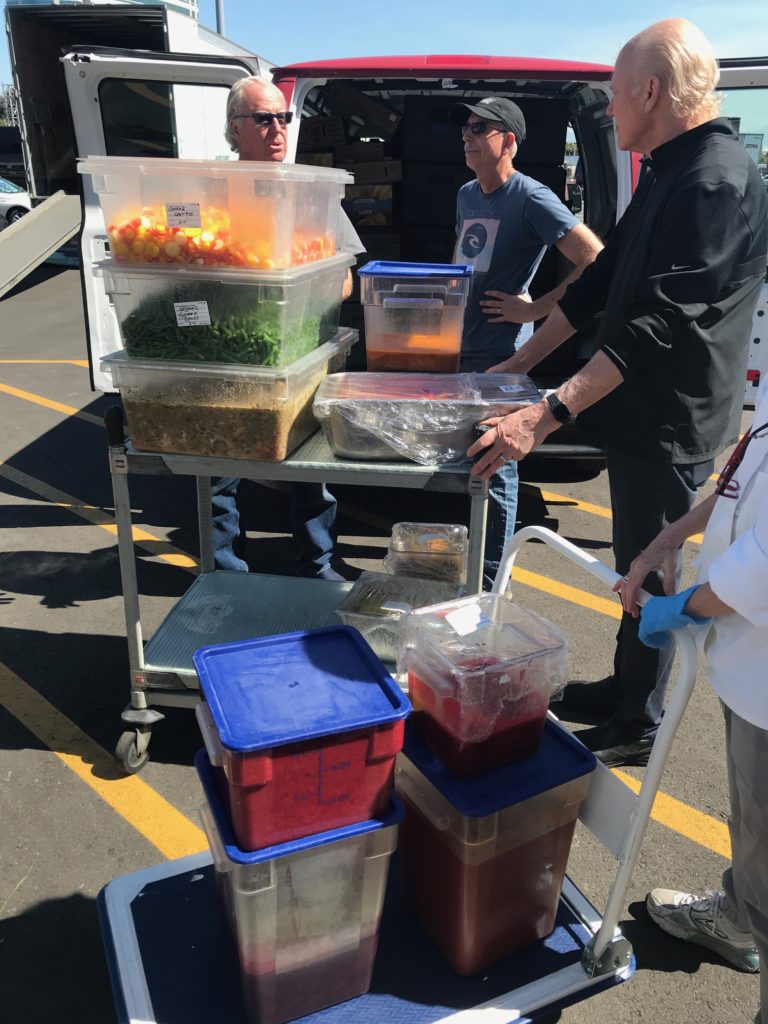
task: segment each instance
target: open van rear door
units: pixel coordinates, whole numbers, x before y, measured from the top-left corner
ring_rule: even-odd
[[[78,156],[143,156],[218,160],[235,158],[224,138],[226,100],[230,88],[238,79],[258,72],[246,59],[205,57],[199,55],[165,54],[104,48],[71,51],[62,58],[70,107],[74,123]],[[109,251],[106,229],[98,200],[88,178],[82,178],[83,225],[81,239],[82,278],[91,378],[94,389],[112,391],[111,379],[99,370],[101,357],[122,347],[114,310],[106,294],[103,281],[93,274],[93,264],[105,258]]]
[[[732,119],[734,129],[738,131],[742,143],[758,165],[768,189],[768,168],[762,165],[762,156],[768,148],[768,57],[724,59],[720,61],[720,73],[719,90],[724,93],[721,114]],[[763,284],[753,321],[744,398],[745,405],[754,405],[760,380],[768,373],[768,284]]]

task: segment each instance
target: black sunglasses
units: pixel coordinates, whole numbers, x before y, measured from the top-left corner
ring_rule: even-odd
[[[741,438],[720,474],[716,483],[715,492],[718,496],[735,499],[739,497],[740,486],[738,481],[731,480],[743,460],[747,447],[752,439],[764,436],[768,430],[768,422],[748,432]]]
[[[497,124],[489,123],[482,121],[476,121],[478,122],[466,123],[461,126],[461,133],[468,131],[475,135],[483,135],[489,132],[497,131],[498,132],[507,132],[506,128]]]
[[[282,127],[290,124],[293,118],[293,112],[286,111],[277,113],[265,112],[250,112],[234,115],[234,119],[241,118],[250,118],[258,127],[267,127],[271,126],[273,119],[277,121],[278,125]]]

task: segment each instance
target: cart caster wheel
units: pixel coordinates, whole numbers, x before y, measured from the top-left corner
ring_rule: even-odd
[[[142,769],[149,759],[149,753],[148,748],[140,753],[137,746],[137,737],[135,731],[126,731],[120,737],[115,749],[115,755],[116,759],[127,774],[136,774]]]

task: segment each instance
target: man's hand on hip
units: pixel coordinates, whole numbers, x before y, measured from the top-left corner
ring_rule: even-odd
[[[485,298],[480,300],[481,309],[489,318],[488,323],[501,323],[505,322],[519,324],[531,322],[538,318],[535,305],[528,293],[512,294],[499,291],[490,290],[485,292]]]
[[[559,426],[546,403],[538,403],[502,417],[495,417],[482,422],[490,428],[466,451],[469,457],[480,456],[471,470],[471,475],[485,480],[491,478],[509,460],[519,461],[536,448],[554,430]]]

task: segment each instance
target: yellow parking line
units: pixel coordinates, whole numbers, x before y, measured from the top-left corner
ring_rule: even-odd
[[[608,599],[595,596],[590,593],[566,584],[558,583],[545,576],[522,569],[513,566],[512,575],[512,580],[570,602],[600,613],[617,619],[621,618],[621,608],[617,599]]]
[[[167,858],[173,859],[207,849],[207,843],[203,831],[147,784],[135,776],[115,778],[116,766],[113,757],[84,733],[70,720],[6,666],[0,663],[0,701],[11,714],[46,745],[54,754],[108,805]]]
[[[727,859],[731,859],[731,845],[727,826],[708,815],[662,792],[658,792],[654,802],[651,816],[654,820],[695,843],[718,854]],[[636,793],[640,791],[640,781],[614,768],[614,774]]]
[[[70,406],[12,386],[0,383],[0,391],[7,394],[67,415],[76,417],[96,425],[103,426],[103,418],[94,415]]]
[[[83,504],[73,497],[35,478],[0,461],[0,476],[3,476],[54,505],[67,509],[77,516],[115,536],[118,531],[114,518],[100,508]],[[198,562],[186,553],[137,526],[133,526],[132,531],[134,541],[145,550],[169,564],[193,571],[197,570]]]
[[[40,359],[0,359],[0,365],[72,365],[84,368],[88,368],[89,364],[87,360],[59,359],[44,360]]]

